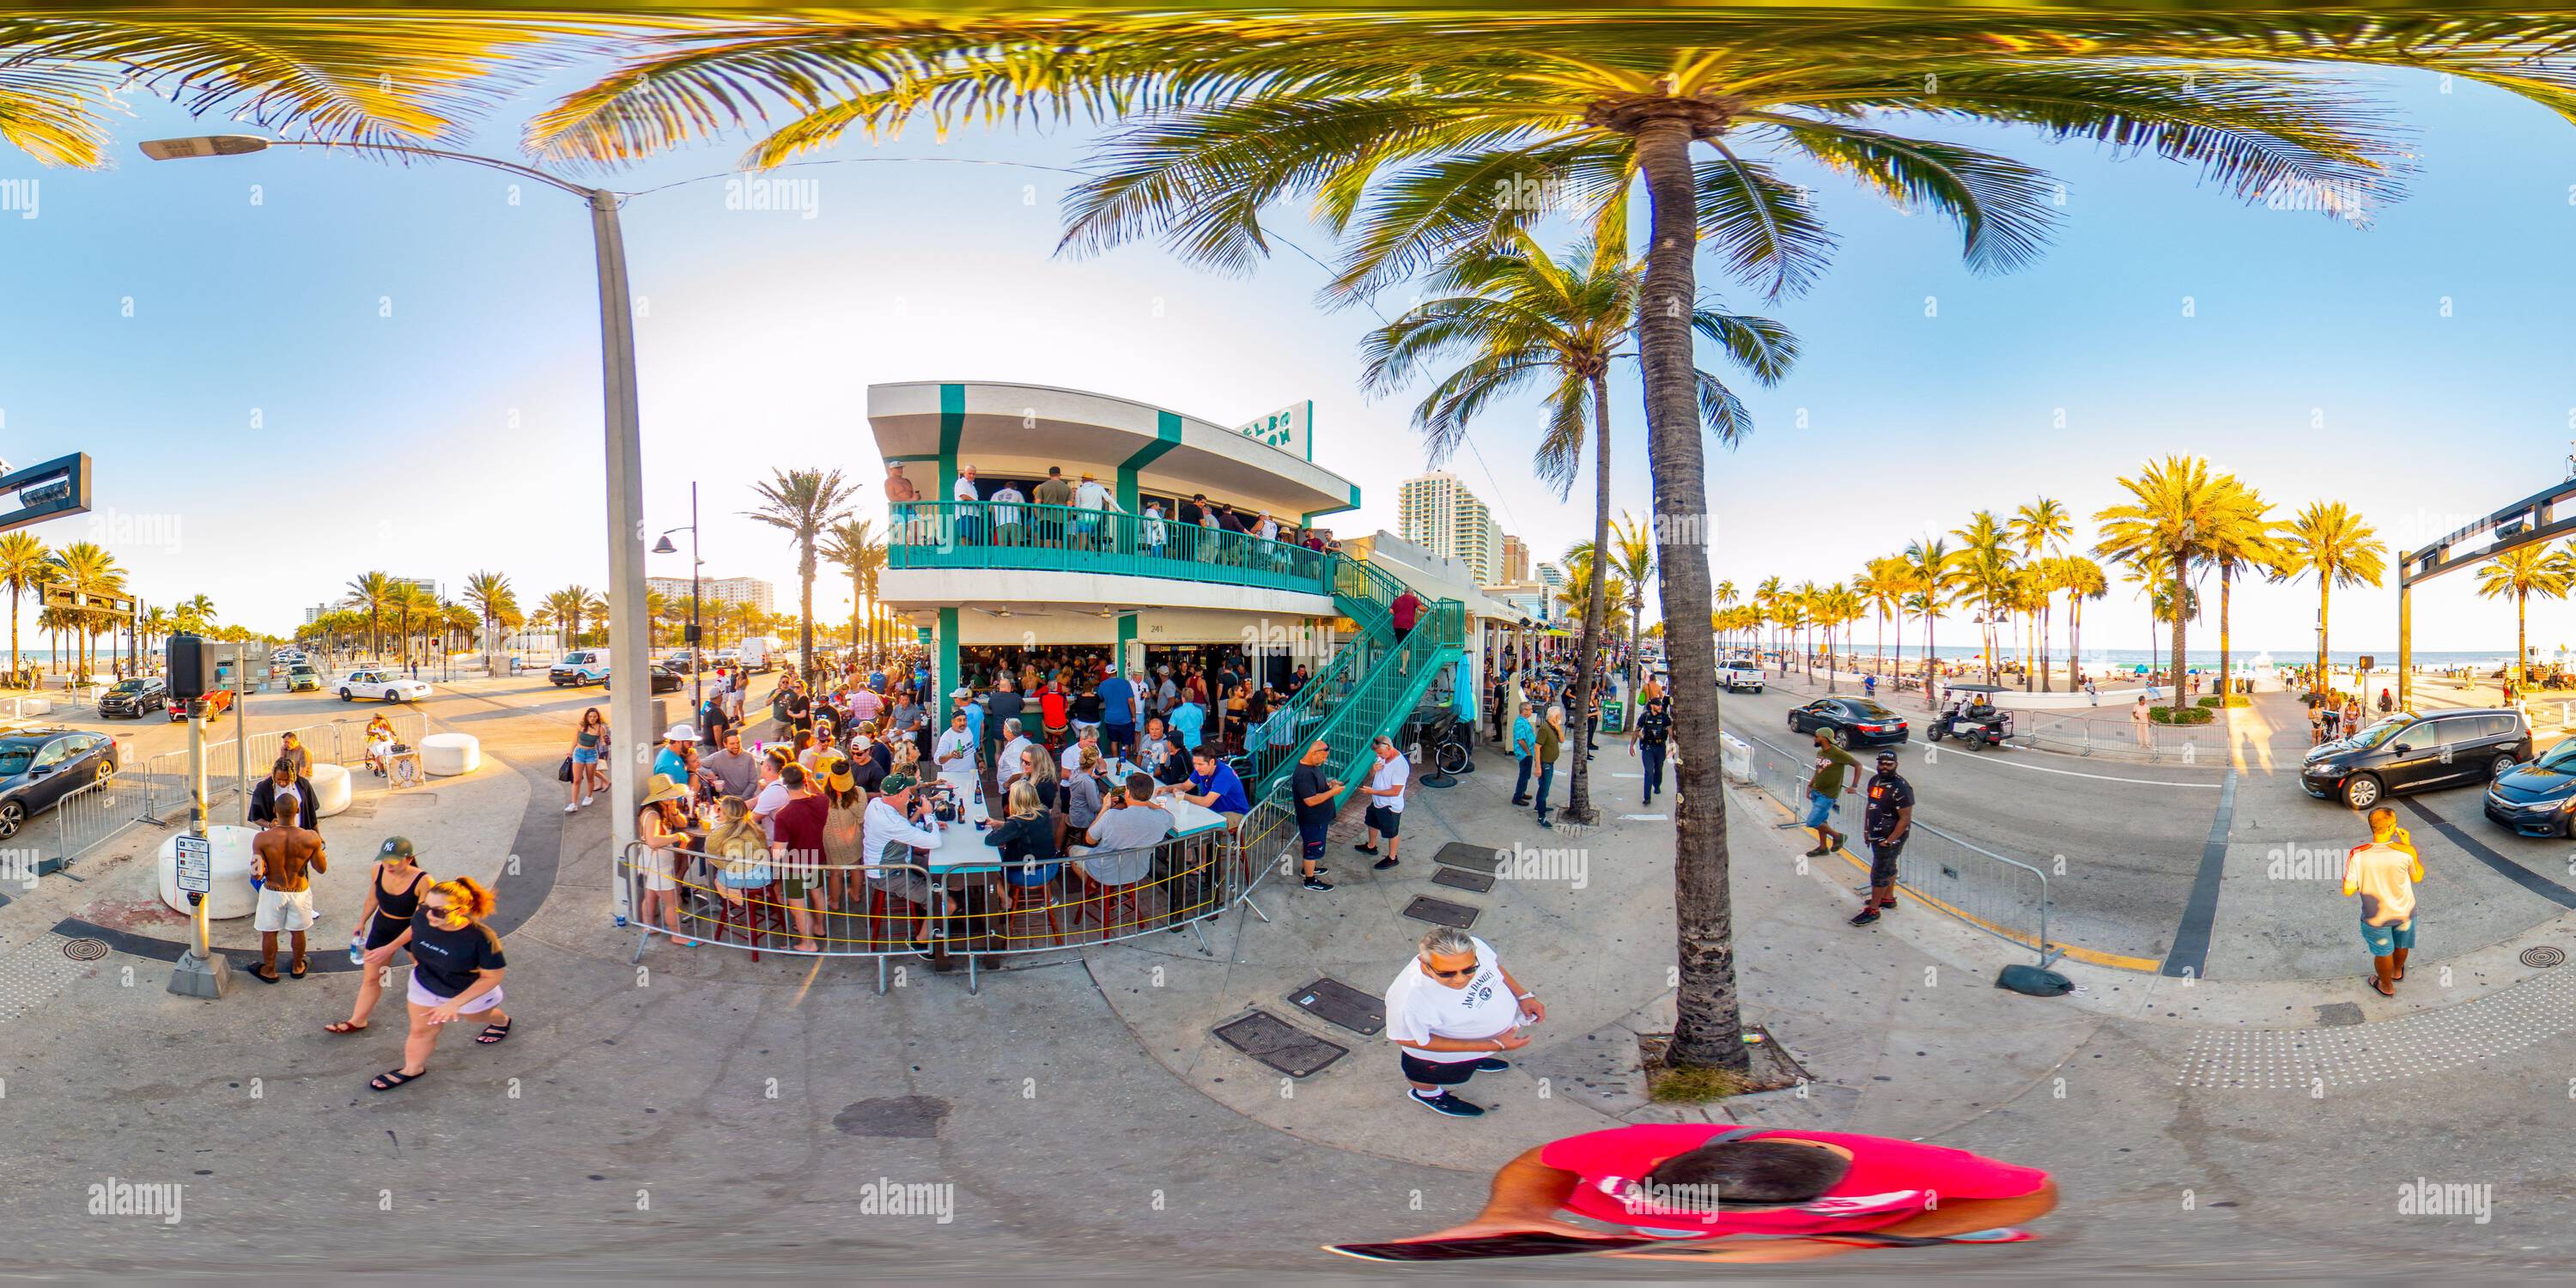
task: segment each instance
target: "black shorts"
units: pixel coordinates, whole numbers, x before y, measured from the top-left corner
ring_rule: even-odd
[[[365,941],[365,948],[370,951],[383,946],[400,937],[411,926],[408,919],[395,919],[378,915],[371,917]]]
[[[1904,841],[1900,840],[1893,843],[1870,842],[1872,858],[1870,873],[1871,884],[1875,887],[1892,886],[1897,883],[1899,858],[1904,847]]]
[[[1381,806],[1373,805],[1367,808],[1364,815],[1364,825],[1388,838],[1396,838],[1400,829],[1401,813]]]
[[[1400,1064],[1407,1081],[1436,1086],[1457,1086],[1468,1082],[1476,1073],[1478,1060],[1435,1062],[1419,1058],[1409,1050],[1400,1049]]]

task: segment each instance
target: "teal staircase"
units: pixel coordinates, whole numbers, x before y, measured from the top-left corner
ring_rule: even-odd
[[[1439,673],[1465,657],[1465,606],[1457,600],[1424,601],[1413,630],[1398,635],[1391,608],[1404,589],[1399,581],[1365,562],[1334,556],[1328,572],[1335,610],[1359,626],[1360,633],[1335,653],[1276,719],[1287,719],[1295,736],[1249,751],[1237,767],[1258,800],[1286,781],[1306,747],[1319,738],[1329,744],[1328,773],[1346,783],[1345,798],[1366,780],[1376,736],[1396,733],[1425,697]]]

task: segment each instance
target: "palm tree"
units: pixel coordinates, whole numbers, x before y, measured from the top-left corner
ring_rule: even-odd
[[[82,541],[65,547],[52,557],[58,571],[58,581],[76,596],[100,595],[122,590],[125,575],[108,550],[94,542]],[[78,652],[76,675],[85,683],[93,669],[91,647],[103,620],[98,614],[76,608],[63,618],[66,628],[74,634]]]
[[[1989,510],[1975,511],[1968,525],[1951,533],[1963,542],[1959,554],[1961,574],[1979,604],[1985,681],[1990,684],[1996,682],[1994,627],[2010,596],[2009,582],[2015,566],[2010,547],[2011,538],[2002,522]]]
[[[850,643],[854,655],[861,646],[863,604],[873,603],[878,576],[886,565],[887,553],[885,545],[873,536],[871,519],[845,519],[835,523],[826,536],[824,555],[851,578],[853,598]]]
[[[1911,605],[1923,620],[1927,631],[1924,655],[1924,686],[1926,709],[1938,709],[1937,645],[1934,637],[1938,620],[1960,583],[1959,552],[1950,550],[1946,542],[1936,538],[1912,541],[1900,557],[1905,564],[1905,582],[1916,602]]]
[[[2529,684],[2526,614],[2527,599],[2535,594],[2550,598],[2565,598],[2576,575],[2576,563],[2568,552],[2542,545],[2527,545],[2496,555],[2478,569],[2479,594],[2483,598],[2511,597],[2515,604],[2517,624],[2517,648],[2511,672],[2517,691]]]
[[[164,606],[154,605],[143,613],[136,625],[142,636],[141,643],[144,656],[144,667],[148,670],[151,664],[150,660],[158,642],[172,632],[172,618]],[[5,558],[0,558],[0,566],[5,566]],[[15,632],[13,622],[13,640]],[[13,651],[13,669],[15,660]]]
[[[390,574],[380,571],[370,571],[353,578],[345,588],[346,601],[354,608],[365,613],[368,620],[368,647],[371,655],[381,658],[381,622],[383,614],[391,605],[397,589],[402,584],[395,581]]]
[[[1460,364],[1440,377],[1412,415],[1433,467],[1444,462],[1487,406],[1535,382],[1544,388],[1547,423],[1533,458],[1535,476],[1565,498],[1580,475],[1587,437],[1593,443],[1593,535],[1587,546],[1609,550],[1635,594],[1643,589],[1610,543],[1611,425],[1608,379],[1613,365],[1633,355],[1626,344],[1637,312],[1638,267],[1626,251],[1626,223],[1614,212],[1599,221],[1596,238],[1557,260],[1524,231],[1510,230],[1491,244],[1473,246],[1445,261],[1424,289],[1432,297],[1366,336],[1362,388],[1373,395],[1391,392],[1457,357]],[[1701,306],[1692,310],[1691,326],[1767,384],[1777,382],[1795,356],[1796,340],[1774,322]],[[1583,624],[1573,693],[1589,704],[1600,686],[1596,668],[1603,649],[1609,577],[1592,581],[1593,601],[1581,606]],[[1730,446],[1751,431],[1749,412],[1716,375],[1694,368],[1703,424]],[[1563,812],[1575,822],[1591,821],[1587,765],[1575,761]],[[1568,710],[1569,726],[1583,727],[1589,708]],[[1645,567],[1652,568],[1654,546],[1647,543]]]
[[[1623,515],[1622,522],[1613,529],[1610,551],[1610,567],[1618,579],[1625,583],[1624,605],[1630,617],[1629,642],[1628,689],[1633,693],[1639,685],[1638,673],[1642,665],[1638,658],[1638,646],[1643,637],[1642,613],[1646,588],[1653,575],[1657,551],[1651,532],[1632,515]]]
[[[2278,535],[2281,557],[2277,566],[2285,580],[2314,574],[2319,588],[2318,637],[2314,686],[2320,692],[2327,691],[2328,632],[2331,589],[2380,585],[2388,549],[2367,523],[2339,502],[2310,502]]]
[[[1875,619],[1878,628],[1873,673],[1886,675],[1885,636],[1888,618],[1900,608],[1905,591],[1903,559],[1891,556],[1867,559],[1862,573],[1852,579],[1851,586],[1863,610]],[[1899,645],[1899,664],[1901,668],[1902,633],[1900,624]]]
[[[746,516],[788,533],[797,547],[800,594],[798,666],[810,666],[813,655],[813,584],[817,569],[818,546],[824,532],[849,516],[850,505],[857,497],[859,486],[845,481],[839,469],[773,470],[773,480],[753,486],[764,504]]]
[[[2012,539],[2020,545],[2025,561],[2036,561],[2044,551],[2053,556],[2062,553],[2064,544],[2072,535],[2071,518],[2062,502],[2043,496],[2020,507],[2007,527]],[[2037,620],[2041,691],[2053,691],[2046,661],[2047,646],[2046,603],[2043,595]],[[2029,689],[2029,676],[2025,675],[2025,691]]]
[[[1832,245],[1812,202],[1752,149],[1762,144],[1958,221],[1972,268],[2008,270],[2036,256],[2053,224],[2044,174],[2002,156],[1882,128],[1905,113],[2010,122],[2193,162],[2247,199],[2289,183],[2378,200],[2381,158],[2396,151],[2372,118],[2301,64],[2316,59],[2432,66],[2563,104],[2567,73],[2544,57],[2570,23],[2556,18],[2430,25],[2363,14],[2112,14],[1968,8],[1934,13],[1684,12],[1381,16],[1088,13],[1064,18],[901,14],[781,19],[758,30],[672,35],[530,122],[528,144],[537,154],[615,163],[789,109],[746,160],[772,166],[855,130],[888,131],[907,119],[1138,118],[1105,142],[1102,172],[1075,188],[1066,245],[1087,251],[1157,234],[1190,260],[1239,270],[1268,252],[1261,213],[1280,197],[1311,192],[1350,248],[1330,291],[1344,300],[1406,278],[1453,250],[1561,213],[1598,213],[1642,179],[1650,212],[1638,317],[1655,523],[1702,545],[1709,513],[1691,332],[1698,248],[1707,244],[1732,272],[1783,294],[1811,283]],[[1677,1027],[1667,1058],[1677,1064],[1746,1068],[1735,982],[1722,769],[1716,756],[1685,759],[1676,791]],[[1685,630],[1670,640],[1676,740],[1713,746],[1719,733],[1713,643]],[[1708,559],[1665,552],[1658,596],[1667,617],[1694,621],[1712,610]]]
[[[2081,603],[2086,599],[2099,600],[2107,594],[2108,584],[2104,569],[2095,561],[2083,554],[2064,556],[2058,584],[2066,595],[2070,617],[2070,684],[2079,688],[2083,681],[2080,660]]]
[[[506,601],[514,599],[514,593],[506,575],[495,572],[477,571],[467,578],[463,591],[464,601],[475,609],[484,638],[480,642],[480,647],[487,652],[493,648],[491,633],[501,605]]]
[[[411,624],[415,619],[435,616],[440,608],[434,596],[411,583],[395,583],[385,603],[385,609],[396,616],[400,642],[400,656],[394,664],[398,667],[408,664],[412,656],[412,639]]]
[[[2095,553],[2111,558],[2127,559],[2143,569],[2152,566],[2171,579],[2162,597],[2177,609],[2171,613],[2171,709],[2178,715],[2191,701],[2184,679],[2187,622],[2196,614],[2188,583],[2194,568],[2213,557],[2212,534],[2240,520],[2244,488],[2232,476],[2212,473],[2206,461],[2196,457],[2172,457],[2147,464],[2136,477],[2118,480],[2132,499],[2099,511],[2094,518],[2102,529]]]
[[[2206,536],[2209,559],[2219,570],[2220,593],[2218,607],[2219,657],[2218,682],[2214,689],[2222,709],[2232,704],[2232,581],[2239,567],[2268,573],[2277,568],[2281,555],[2274,543],[2275,521],[2270,518],[2271,505],[2257,491],[2231,479],[2232,488],[2221,509],[2220,517]]]
[[[1786,592],[1782,578],[1775,575],[1767,578],[1757,584],[1752,600],[1759,611],[1763,625],[1772,627],[1770,638],[1775,647],[1779,644],[1778,628],[1785,625],[1780,619],[1780,611]],[[1782,671],[1784,678],[1789,672],[1784,655]]]
[[[50,550],[42,540],[22,529],[0,534],[0,585],[10,594],[10,663],[11,683],[15,684],[20,668],[19,639],[19,602],[29,591],[38,591],[54,577],[56,570]]]

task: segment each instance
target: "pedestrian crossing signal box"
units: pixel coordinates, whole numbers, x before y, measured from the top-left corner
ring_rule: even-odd
[[[223,686],[218,675],[216,652],[211,642],[198,635],[179,634],[169,637],[166,644],[169,693],[174,699],[196,700]]]

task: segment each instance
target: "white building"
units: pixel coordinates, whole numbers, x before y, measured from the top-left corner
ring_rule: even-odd
[[[1504,538],[1487,505],[1452,474],[1435,472],[1400,482],[1398,536],[1438,558],[1458,560],[1469,568],[1480,585],[1501,580]]]
[[[775,591],[771,583],[758,578],[735,577],[731,578],[701,578],[698,584],[700,594],[706,602],[727,604],[748,603],[764,613],[774,613]],[[648,590],[673,601],[684,601],[691,592],[690,579],[683,577],[652,576],[647,578]]]

